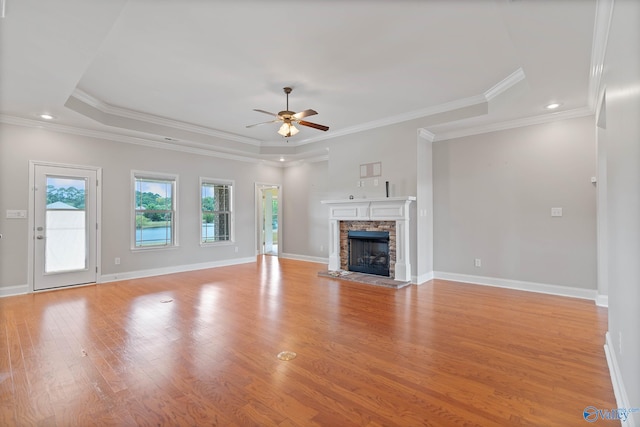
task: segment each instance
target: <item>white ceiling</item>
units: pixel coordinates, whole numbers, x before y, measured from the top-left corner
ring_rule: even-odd
[[[57,117],[50,127],[68,131],[73,129],[167,143],[167,137],[175,144],[258,157],[267,151],[277,154],[278,148],[302,147],[322,139],[413,118],[437,139],[534,120],[546,120],[546,115],[580,115],[593,110],[596,60],[593,53],[597,40],[597,0],[442,0],[438,1],[328,0],[215,1],[195,0],[5,0],[5,17],[0,20],[0,113],[4,122],[27,124],[41,120],[36,115],[46,111]],[[246,129],[248,125],[269,120],[269,116],[255,112],[254,108],[275,112],[285,109],[284,86],[291,86],[290,109],[296,112],[313,107],[319,114],[306,119],[331,127],[327,133],[305,127],[287,142],[277,134],[276,123]],[[553,114],[543,107],[551,101],[563,103]]]

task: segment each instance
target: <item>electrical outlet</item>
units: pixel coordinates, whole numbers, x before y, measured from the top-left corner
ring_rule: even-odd
[[[239,249],[236,245],[235,249],[235,253],[238,253]]]
[[[320,251],[322,252],[324,250],[324,246],[322,245],[320,245]]]
[[[120,259],[119,257],[116,257],[114,260],[115,265],[120,265],[121,260]]]
[[[551,216],[554,217],[562,217],[563,215],[562,208],[560,207],[554,207],[556,208],[551,208]]]
[[[475,268],[476,267],[481,267],[481,259],[477,258],[474,261]]]

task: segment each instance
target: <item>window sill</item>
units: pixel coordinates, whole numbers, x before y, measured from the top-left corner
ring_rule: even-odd
[[[208,242],[204,243],[202,242],[200,243],[200,247],[211,247],[226,246],[230,246],[235,244],[235,242],[233,241],[220,241],[216,242]]]
[[[162,246],[140,247],[134,247],[130,248],[131,253],[140,252],[145,252],[164,251],[175,250],[179,248],[179,245],[173,245],[169,246]]]

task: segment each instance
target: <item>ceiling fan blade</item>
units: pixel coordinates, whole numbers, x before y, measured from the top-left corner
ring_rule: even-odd
[[[320,130],[325,131],[329,130],[329,127],[327,126],[301,120],[296,123],[298,123],[301,125],[302,125]]]
[[[259,112],[270,115],[275,117],[279,117],[278,114],[277,114],[263,110],[259,109],[254,109],[253,111]]]
[[[318,114],[315,110],[311,109],[307,109],[307,110],[302,111],[295,114],[291,117],[297,120],[301,119],[302,118]]]
[[[266,124],[274,123],[279,121],[281,121],[277,119],[275,120],[264,122],[258,123],[250,125],[247,125],[246,128],[249,128]]]

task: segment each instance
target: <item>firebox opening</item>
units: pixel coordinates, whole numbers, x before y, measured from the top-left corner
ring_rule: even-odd
[[[389,277],[390,273],[389,240],[389,232],[373,231],[348,231],[348,270],[353,271]]]

